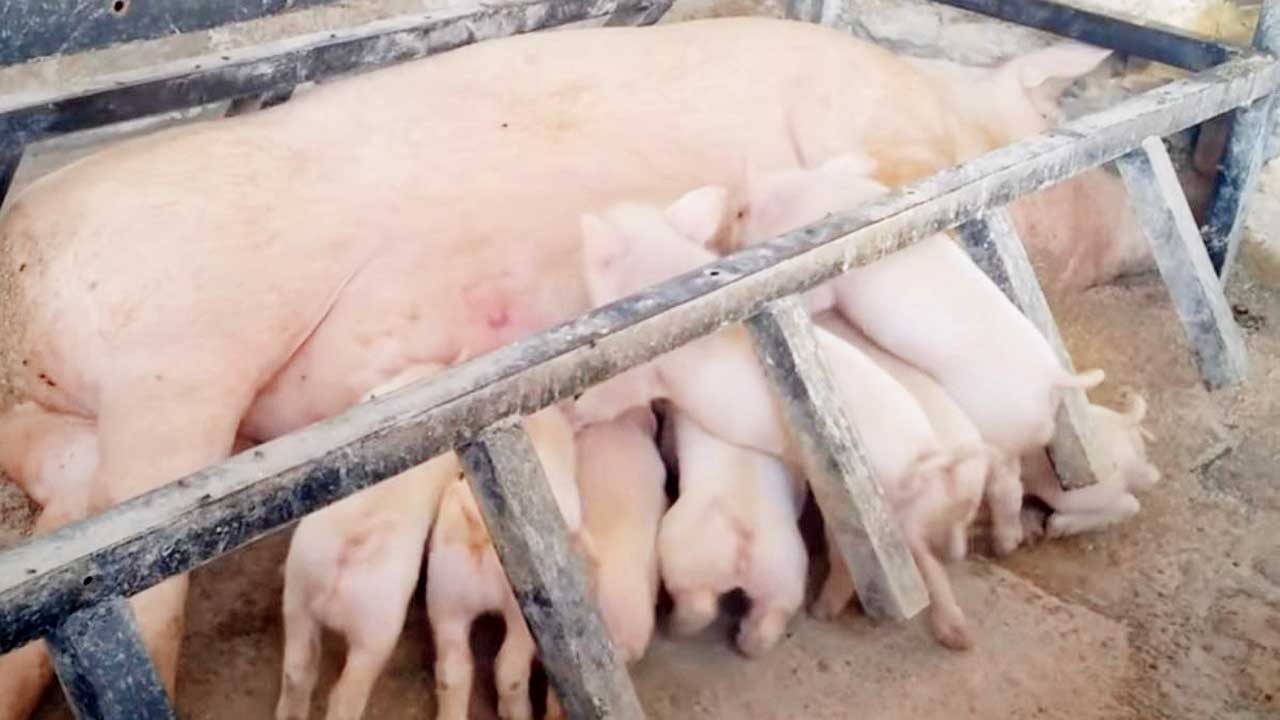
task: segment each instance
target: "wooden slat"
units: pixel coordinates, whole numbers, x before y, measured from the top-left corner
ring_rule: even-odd
[[[959,233],[971,257],[1042,333],[1065,368],[1074,373],[1073,364],[1026,252],[1007,211],[1001,207],[958,226]],[[1076,488],[1094,484],[1097,480],[1096,469],[1100,467],[1100,454],[1094,443],[1087,397],[1082,389],[1065,390],[1057,413],[1055,432],[1048,451],[1063,487]]]
[[[130,595],[252,541],[330,503],[448,450],[500,419],[537,410],[691,340],[757,313],[768,301],[788,296],[947,228],[987,208],[1003,206],[1016,197],[1112,159],[1132,149],[1136,138],[1173,133],[1274,90],[1280,70],[1274,62],[1251,56],[1067,123],[1057,131],[994,151],[971,162],[896,190],[854,212],[839,214],[756,246],[559,326],[271,442],[117,506],[97,516],[29,541],[0,555],[0,653],[50,631],[68,614],[113,595]],[[87,574],[98,578],[89,588],[82,583]]]
[[[500,559],[539,650],[539,656],[569,718],[588,720],[641,720],[644,715],[624,665],[610,643],[603,620],[588,592],[585,562],[571,546],[568,533],[530,439],[520,427],[504,423],[483,431],[474,441],[462,447],[460,455],[471,486]]]
[[[1150,137],[1137,149],[1119,159],[1117,165],[1128,189],[1130,200],[1150,242],[1157,267],[1169,291],[1205,384],[1212,389],[1237,384],[1245,378],[1248,366],[1245,344],[1209,258],[1168,153],[1160,138]]]

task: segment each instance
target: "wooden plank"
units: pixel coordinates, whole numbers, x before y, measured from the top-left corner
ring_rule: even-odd
[[[1119,159],[1117,165],[1128,189],[1130,200],[1150,241],[1158,269],[1169,291],[1205,384],[1211,389],[1237,384],[1247,376],[1247,353],[1244,341],[1219,282],[1165,146],[1159,137],[1149,137],[1135,150]]]
[[[1239,49],[1191,31],[1111,10],[1105,13],[1051,0],[934,0],[944,4],[1096,45],[1192,71],[1205,70],[1228,60],[1239,54]]]
[[[964,245],[973,259],[1042,333],[1065,368],[1074,373],[1073,364],[1026,252],[1006,209],[999,208],[961,224],[958,229]],[[1067,488],[1083,487],[1097,482],[1096,468],[1101,467],[1101,455],[1093,439],[1087,396],[1082,389],[1065,390],[1057,414],[1054,435],[1049,447],[1049,454],[1062,485]]]
[[[1275,98],[1269,95],[1232,111],[1226,146],[1220,164],[1203,234],[1208,253],[1216,272],[1225,281],[1232,265],[1247,212],[1247,205],[1256,185],[1264,154],[1274,123]],[[1280,0],[1264,0],[1253,40],[1254,48],[1273,56],[1280,55]]]
[[[1176,132],[1273,90],[1280,70],[1273,61],[1250,56],[1072,121],[1055,131],[1001,149],[888,194],[852,212],[835,215],[723,259],[551,329],[266,444],[115,507],[0,554],[0,653],[48,632],[70,613],[113,595],[130,595],[284,527],[306,514],[450,449],[494,422],[514,414],[528,414],[700,336],[757,313],[768,301],[788,296],[952,226],[978,212],[1118,157],[1144,137]],[[86,588],[85,576],[98,578]]]
[[[0,65],[16,64],[47,56],[101,48],[130,41],[151,39],[265,17],[304,7],[333,3],[338,0],[188,0],[182,3],[171,0],[95,0],[89,3],[78,0],[6,0],[0,3]]]
[[[116,596],[71,614],[48,638],[53,664],[69,704],[77,720],[172,720],[176,717],[150,658],[141,640],[135,618],[128,602]]]
[[[613,14],[645,19],[662,0],[525,0],[392,17],[366,22],[350,28],[283,38],[256,46],[179,60],[139,69],[91,77],[74,85],[43,88],[35,92],[0,97],[0,137],[11,136],[27,143],[55,135],[194,106],[263,93],[347,73],[417,59],[484,40],[544,29]]]
[[[644,715],[626,669],[609,640],[604,622],[589,593],[585,562],[571,545],[568,532],[530,439],[520,427],[502,423],[484,430],[475,440],[461,447],[460,456],[493,543],[539,650],[540,659],[568,717],[586,720],[640,720]]]
[[[872,475],[860,437],[846,415],[828,367],[818,347],[809,316],[794,297],[774,301],[746,322],[761,361],[778,397],[788,428],[798,447],[803,468],[837,552],[851,571],[861,604],[869,616],[903,621],[913,617],[930,604],[923,582],[894,517],[890,514],[882,488]]]

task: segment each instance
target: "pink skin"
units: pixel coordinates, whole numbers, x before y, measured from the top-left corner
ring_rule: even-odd
[[[663,203],[686,189],[713,182],[737,188],[745,165],[779,169],[861,148],[898,176],[880,178],[893,185],[932,173],[974,152],[1035,131],[1036,118],[1011,112],[1055,74],[1074,78],[1093,65],[1033,55],[988,72],[999,95],[974,108],[961,90],[868,43],[807,23],[737,17],[643,28],[605,28],[516,36],[322,85],[275,109],[168,130],[118,144],[44,178],[10,201],[0,225],[0,288],[5,288],[0,358],[18,390],[47,408],[95,419],[101,455],[89,505],[92,513],[226,458],[238,432],[261,442],[339,412],[404,368],[476,355],[579,314],[589,306],[578,270],[576,225],[581,212],[627,197]],[[133,605],[167,688],[174,688],[187,578],[183,574],[137,596]],[[1101,61],[1101,52],[1077,48],[1066,56]],[[0,697],[18,693],[0,677]],[[512,74],[513,61],[532,72]]]
[[[916,399],[895,379],[855,347],[820,327],[814,330],[852,422],[861,437],[871,466],[920,563],[935,563],[928,540],[971,521],[981,497],[983,474],[962,473],[968,487],[959,487],[950,456]],[[580,422],[609,418],[624,408],[660,399],[671,400],[687,426],[698,426],[717,441],[739,444],[738,450],[768,453],[796,464],[798,459],[778,416],[771,388],[740,326],[732,326],[662,356],[584,393],[574,407]],[[695,268],[715,257],[705,246],[715,238],[726,215],[727,192],[710,186],[691,191],[665,210],[631,203],[613,205],[600,213],[584,216],[584,271],[592,301],[605,302],[631,293],[658,280]],[[679,501],[668,516],[686,519],[671,547],[690,546],[684,534],[721,533],[722,544],[700,535],[703,545],[717,548],[708,566],[677,574],[677,588],[677,627],[697,629],[714,609],[714,598],[750,569],[750,564],[725,564],[758,530],[749,512],[721,510],[722,522],[712,527],[701,522],[712,502],[706,498],[694,511]],[[951,648],[969,647],[967,624],[943,572],[929,572],[925,576],[935,608],[931,615],[936,636]],[[853,596],[850,582],[827,593],[828,614],[835,614]],[[710,586],[682,587],[679,581],[704,577]],[[781,627],[787,614],[780,610],[771,625]],[[745,643],[759,652],[772,644]],[[682,472],[686,464],[683,454],[677,453]],[[669,589],[674,579],[664,570]]]
[[[809,294],[809,306],[817,310],[830,300],[839,314],[879,347],[933,377],[972,422],[990,450],[992,468],[987,488],[998,552],[1009,553],[1021,542],[1019,456],[1047,444],[1053,433],[1057,406],[1065,389],[1094,387],[1105,377],[1100,370],[1073,376],[1065,371],[1039,331],[950,239],[940,234],[870,264],[852,270]],[[825,213],[854,209],[887,191],[871,177],[875,163],[865,156],[850,154],[832,159],[814,169],[751,174],[733,236],[740,245],[759,242],[821,218]]]
[[[438,720],[467,720],[474,666],[469,640],[470,627],[478,616],[493,612],[503,615],[507,631],[495,662],[499,717],[503,720],[532,720],[528,680],[537,650],[465,479],[450,484],[443,494],[428,551],[426,605],[435,640]],[[590,543],[581,532],[581,507],[575,477],[575,449],[572,429],[558,408],[550,408],[525,419],[524,426],[534,445],[552,491],[571,534],[590,552]],[[548,716],[560,714],[554,693],[548,694]]]
[[[669,505],[665,492],[666,470],[655,446],[656,420],[648,407],[636,407],[614,420],[585,427],[576,434],[578,479],[585,531],[590,535],[592,546],[591,565],[593,587],[609,634],[624,662],[631,663],[643,657],[653,633],[659,585],[659,570],[656,544],[659,524]]]
[[[674,601],[672,631],[681,637],[701,632],[716,618],[718,596],[739,587],[751,599],[751,609],[739,628],[736,645],[745,656],[757,657],[778,644],[789,621],[803,602],[808,559],[797,521],[806,492],[802,480],[788,471],[785,464],[767,454],[732,445],[710,433],[677,410],[666,417],[674,426],[675,452],[680,470],[678,499],[662,520],[658,535],[658,552],[663,580]]]
[[[327,720],[360,720],[371,692],[398,640],[421,569],[424,548],[443,488],[462,474],[454,453],[447,453],[303,518],[293,535],[285,565],[285,585],[282,605],[285,636],[281,692],[276,711],[276,720],[305,720],[309,715],[310,701],[320,668],[322,629],[334,630],[346,640],[347,656],[343,669],[328,698]],[[382,394],[437,372],[442,366],[422,366],[401,374],[369,395]]]
[[[1043,450],[1028,454],[1023,459],[1023,481],[1029,494],[1039,497],[1053,510],[1046,528],[1047,536],[1053,538],[1095,531],[1123,521],[1135,515],[1141,507],[1134,493],[1150,489],[1159,481],[1161,473],[1147,458],[1146,441],[1154,438],[1141,425],[1146,413],[1146,402],[1139,396],[1133,395],[1126,410],[1122,413],[1100,405],[1090,405],[1095,435],[1103,459],[1096,484],[1084,488],[1065,490],[1061,487]]]

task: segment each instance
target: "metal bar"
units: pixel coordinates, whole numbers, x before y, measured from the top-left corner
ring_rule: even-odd
[[[279,14],[286,11],[310,6],[333,3],[338,0],[219,0],[215,2],[150,2],[146,0],[98,0],[94,2],[81,2],[70,0],[8,0],[0,5],[0,65],[17,64],[45,56],[78,52],[131,41],[151,39]]]
[[[1117,164],[1128,190],[1130,200],[1150,242],[1157,266],[1170,293],[1203,379],[1210,390],[1240,383],[1247,374],[1247,353],[1243,339],[1213,268],[1169,155],[1160,137],[1149,137],[1135,150],[1120,158]]]
[[[127,600],[117,596],[73,613],[47,638],[55,670],[77,720],[171,720],[176,717],[153,664],[141,640],[135,618]]]
[[[1226,147],[1221,160],[1203,234],[1205,243],[1215,271],[1225,282],[1234,258],[1247,210],[1247,206],[1263,163],[1262,156],[1273,126],[1275,98],[1268,95],[1234,111],[1231,117]],[[1264,0],[1253,40],[1255,49],[1273,56],[1280,55],[1280,1]]]
[[[540,658],[569,718],[580,719],[640,720],[645,717],[625,667],[610,642],[604,622],[589,594],[585,562],[570,544],[569,535],[531,441],[521,427],[505,424],[492,426],[461,448],[460,456],[489,533],[539,650]]]
[[[605,23],[606,26],[647,26],[657,23],[670,9],[675,0],[644,0],[619,7],[609,18]]]
[[[1028,318],[1044,336],[1065,369],[1074,372],[1073,364],[1021,240],[1006,209],[999,208],[961,224],[957,230],[967,250],[976,263]],[[1096,483],[1102,456],[1093,438],[1087,397],[1082,389],[1067,389],[1056,414],[1055,431],[1049,447],[1049,454],[1063,488],[1077,488]]]
[[[787,18],[814,23],[821,23],[824,19],[826,7],[826,0],[786,0],[785,7],[785,13]]]
[[[273,107],[289,100],[293,93],[294,87],[290,86],[269,91],[260,95],[246,96],[237,98],[232,101],[224,114],[225,117],[231,117]]]
[[[25,150],[24,145],[15,138],[0,135],[0,207],[2,207],[5,199],[15,177],[22,160]]]
[[[863,445],[855,427],[848,420],[827,365],[819,349],[810,318],[794,297],[772,302],[746,322],[757,351],[778,398],[790,433],[797,445],[805,474],[841,558],[850,570],[862,605],[869,616],[903,621],[913,617],[930,604],[923,582],[896,522],[888,510],[882,488],[870,472]]]
[[[617,13],[626,16],[634,7],[653,8],[651,0],[530,0],[455,10],[415,14],[371,21],[351,28],[290,37],[251,47],[156,65],[144,69],[96,76],[77,86],[43,88],[34,92],[0,98],[0,136],[14,136],[25,142],[140,117],[275,90],[358,70],[378,67],[443,52],[483,40],[523,33]],[[638,9],[635,16],[648,17]]]
[[[1030,27],[1192,71],[1201,71],[1229,60],[1241,51],[1237,48],[1186,30],[1115,11],[1101,12],[1047,0],[935,0],[940,3]]]
[[[46,633],[67,615],[111,595],[130,595],[252,541],[330,503],[448,450],[501,418],[534,411],[730,323],[747,319],[771,300],[791,295],[1015,198],[1120,156],[1147,136],[1173,133],[1274,90],[1280,67],[1265,58],[1248,57],[1165,86],[1068,123],[1053,132],[993,151],[968,163],[898,189],[853,212],[837,214],[684,275],[456,367],[200,471],[80,522],[31,540],[0,555],[0,653]],[[82,581],[87,575],[98,579],[87,588]]]

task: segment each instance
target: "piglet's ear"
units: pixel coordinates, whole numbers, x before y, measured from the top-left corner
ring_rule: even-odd
[[[1059,43],[1013,59],[1004,64],[1002,71],[1015,73],[1023,88],[1029,90],[1039,88],[1052,80],[1071,82],[1098,67],[1114,51],[1079,43]]]
[[[705,186],[686,193],[666,209],[666,218],[673,228],[686,238],[702,246],[710,246],[717,236],[724,222],[729,200],[729,191],[721,186]]]

